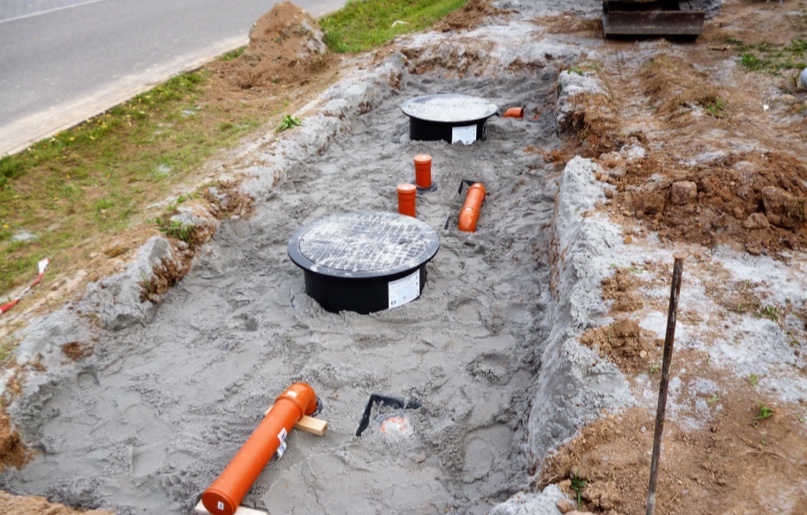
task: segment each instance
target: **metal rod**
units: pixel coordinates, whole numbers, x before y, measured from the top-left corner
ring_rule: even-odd
[[[660,385],[654,436],[654,440],[647,500],[646,515],[653,515],[655,505],[656,491],[662,436],[665,417],[669,378],[669,372],[671,363],[676,323],[677,309],[680,291],[683,264],[686,254],[681,251],[674,253],[674,265],[666,332],[663,352],[662,373]]]

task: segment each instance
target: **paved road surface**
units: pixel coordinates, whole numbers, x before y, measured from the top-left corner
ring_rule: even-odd
[[[222,53],[247,43],[251,24],[278,0],[0,0],[0,155],[21,150],[31,143],[71,126],[112,106],[181,71],[193,68]],[[345,0],[296,0],[296,4],[317,16],[339,8]]]

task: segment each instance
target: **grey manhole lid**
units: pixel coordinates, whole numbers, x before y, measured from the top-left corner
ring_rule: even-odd
[[[455,123],[471,122],[486,119],[494,115],[497,110],[497,106],[482,98],[457,94],[434,94],[415,98],[404,102],[401,106],[403,113],[410,117],[433,122],[457,124]]]
[[[326,217],[300,228],[289,241],[288,250],[290,258],[303,269],[322,275],[350,278],[369,278],[386,276],[418,268],[433,258],[439,248],[439,237],[436,231],[426,224],[412,217],[386,212],[355,212]]]

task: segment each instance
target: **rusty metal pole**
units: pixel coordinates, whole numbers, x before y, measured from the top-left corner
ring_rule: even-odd
[[[676,323],[677,309],[680,291],[683,264],[686,254],[681,251],[674,253],[674,265],[666,332],[663,352],[662,373],[660,385],[654,436],[654,440],[646,510],[646,515],[653,515],[655,504],[657,479],[663,429],[665,417],[669,378],[669,373],[672,355]]]

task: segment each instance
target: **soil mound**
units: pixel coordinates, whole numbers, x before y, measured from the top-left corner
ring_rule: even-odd
[[[50,503],[44,497],[26,497],[16,496],[0,491],[0,511],[6,515],[28,515],[32,514],[49,515],[114,515],[113,512],[105,510],[94,510],[83,512],[71,509],[59,504]]]
[[[233,86],[242,89],[264,88],[277,84],[287,84],[306,83],[311,73],[323,70],[328,67],[332,59],[327,53],[327,48],[323,41],[323,32],[315,19],[305,11],[287,0],[278,4],[270,11],[257,20],[250,31],[250,42],[242,54],[235,59],[219,63],[217,73]]]
[[[486,18],[505,14],[511,11],[500,9],[494,6],[487,0],[470,0],[462,7],[449,14],[435,27],[444,32],[466,30],[472,29],[480,25]]]

